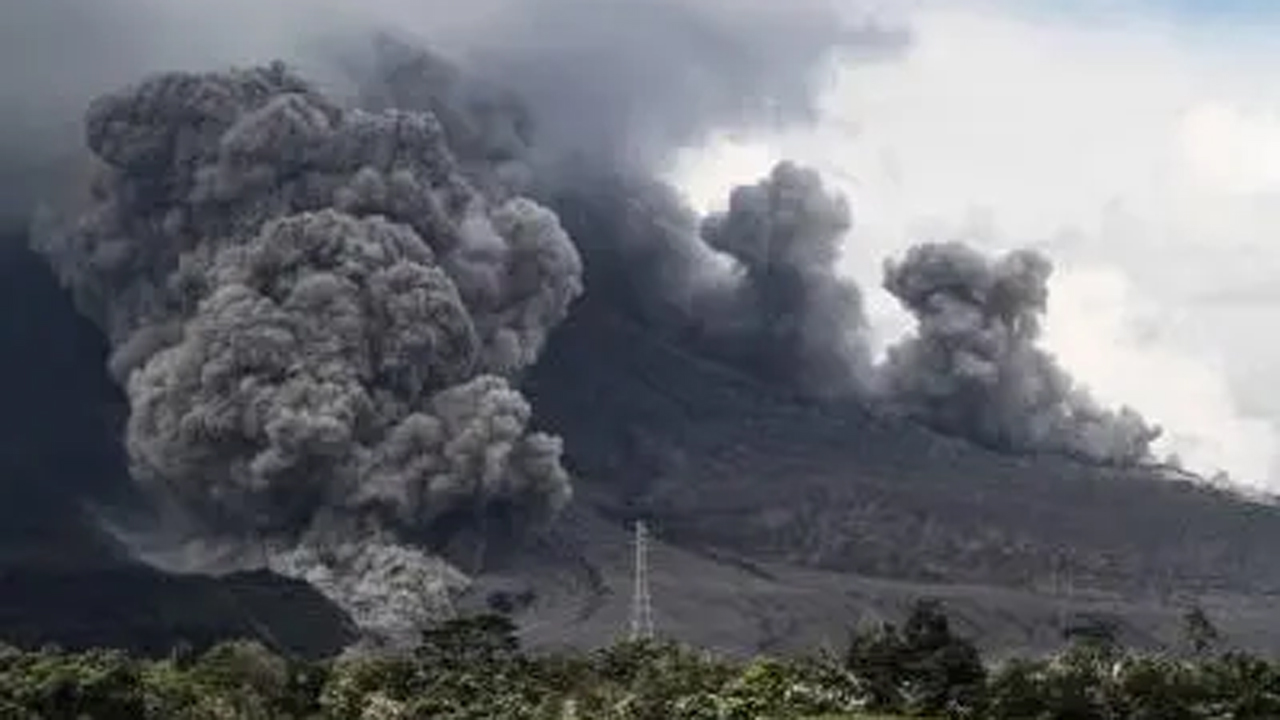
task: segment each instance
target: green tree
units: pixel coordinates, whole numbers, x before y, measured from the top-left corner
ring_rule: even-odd
[[[476,667],[489,667],[501,663],[508,663],[520,657],[520,643],[514,621],[506,615],[495,613],[487,613],[447,621],[423,631],[415,656],[422,663],[433,666],[443,663],[461,663]]]
[[[928,713],[948,712],[970,707],[977,703],[986,678],[986,671],[976,646],[954,633],[941,602],[923,599],[915,603],[902,629],[888,623],[871,632],[854,634],[846,657],[846,665],[864,684],[870,703],[878,709],[918,711]]]
[[[118,651],[96,651],[79,654],[67,654],[55,651],[28,653],[6,651],[0,659],[0,708],[20,708],[32,717],[47,718],[73,718],[90,717],[103,720],[134,720],[145,716],[146,711],[139,663]]]
[[[1221,634],[1201,606],[1195,605],[1188,609],[1183,616],[1183,636],[1186,646],[1194,656],[1204,657],[1216,648],[1221,640]]]
[[[1118,626],[1112,619],[1103,617],[1086,616],[1078,618],[1063,628],[1062,635],[1073,647],[1073,651],[1096,657],[1101,660],[1113,659],[1120,654],[1121,646]]]

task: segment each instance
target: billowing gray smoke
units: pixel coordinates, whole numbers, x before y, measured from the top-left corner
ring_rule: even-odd
[[[699,220],[675,191],[657,180],[585,173],[548,198],[585,255],[591,296],[620,308],[667,336],[727,362],[779,388],[819,398],[859,395],[869,386],[871,372],[861,294],[856,285],[836,272],[839,250],[853,221],[845,200],[825,188],[816,172],[783,162],[760,182],[733,190],[727,211]]]
[[[116,348],[112,364],[132,403],[127,440],[136,478],[185,512],[204,536],[269,538],[284,548],[362,542],[374,531],[402,540],[421,540],[442,519],[496,505],[519,519],[540,519],[562,506],[571,494],[558,440],[529,430],[530,407],[507,380],[534,361],[550,330],[581,290],[581,260],[553,213],[524,198],[489,199],[474,189],[457,168],[435,117],[422,113],[348,111],[328,101],[281,65],[217,74],[166,74],[96,100],[86,118],[88,145],[102,164],[92,206],[73,227],[40,233],[39,242],[84,312],[100,324]]]
[[[645,152],[624,155],[590,151],[590,138],[631,126],[609,122],[571,134],[587,139],[577,147],[554,132],[599,120],[598,116],[562,123],[541,122],[564,109],[540,108],[535,112],[494,83],[467,76],[439,57],[385,37],[361,77],[365,103],[377,107],[421,107],[440,116],[455,147],[487,167],[502,166],[507,183],[527,187],[556,210],[585,255],[592,298],[605,298],[674,338],[727,361],[775,385],[817,397],[865,396],[873,385],[888,408],[918,418],[937,429],[1006,450],[1065,452],[1110,463],[1146,459],[1155,432],[1128,408],[1114,414],[1097,407],[1035,344],[1039,333],[1032,328],[1018,336],[1017,353],[1035,360],[1013,362],[1021,371],[993,382],[988,392],[976,394],[963,374],[964,361],[936,370],[934,382],[923,383],[900,362],[918,352],[907,348],[938,345],[931,316],[902,300],[922,318],[920,337],[901,346],[885,368],[871,369],[859,290],[835,270],[839,247],[847,238],[853,222],[846,202],[825,190],[816,174],[785,162],[759,183],[734,190],[726,213],[699,221],[676,191],[654,178],[654,170],[680,141],[640,143]],[[666,125],[641,113],[633,122],[646,123],[640,138],[687,138],[716,123],[759,116],[748,108],[710,110],[728,83],[711,89],[703,125]],[[654,105],[667,106],[683,91],[655,84]],[[621,107],[619,99],[604,92],[605,116]],[[531,61],[511,70],[515,78],[541,65]],[[798,114],[806,107],[804,92],[787,106]],[[930,390],[945,377],[955,391]],[[631,138],[610,136],[613,144],[627,147]],[[966,250],[967,261],[981,265],[987,261]],[[695,65],[708,60],[694,52],[689,61]],[[549,97],[533,83],[535,100]],[[590,103],[576,100],[563,105],[573,109]],[[551,64],[559,68],[560,56],[551,52]],[[1043,313],[1043,296],[1033,313]],[[1004,355],[991,351],[994,363]]]
[[[652,177],[652,169],[687,135],[708,127],[697,123],[662,126],[658,116],[638,115],[636,121],[659,123],[641,133],[644,138],[668,137],[637,154],[600,153],[553,134],[563,130],[497,84],[469,76],[439,56],[383,34],[370,57],[356,56],[348,68],[361,87],[361,103],[374,108],[419,108],[438,116],[465,167],[480,165],[479,182],[500,180],[500,187],[528,189],[557,210],[586,256],[592,293],[627,306],[650,323],[775,384],[814,396],[846,395],[864,388],[869,373],[860,295],[856,287],[833,272],[839,244],[852,222],[844,200],[827,192],[817,174],[785,163],[758,185],[736,189],[726,214],[699,221],[677,192]],[[586,140],[622,129],[606,123],[579,134]],[[635,139],[609,136],[614,147],[636,150]],[[656,104],[673,104],[662,92],[689,92],[654,86]],[[755,111],[744,109],[737,116],[720,108],[725,117],[750,118]],[[708,106],[702,124],[720,115]],[[597,123],[594,115],[574,122]],[[554,132],[548,139],[538,132],[545,128]],[[605,97],[606,106],[622,99]]]
[[[1102,409],[1059,367],[1051,356],[1036,346],[1048,297],[1047,282],[1053,269],[1048,259],[1031,251],[1015,251],[991,261],[970,248],[957,243],[930,243],[911,248],[901,261],[886,263],[884,286],[917,318],[917,333],[890,349],[880,372],[881,391],[888,405],[941,431],[973,439],[994,448],[1018,452],[1041,451],[1058,452],[1110,463],[1131,463],[1149,459],[1151,442],[1161,433],[1128,407],[1115,412]]]
[[[535,0],[370,0],[355,6],[342,0],[29,1],[0,26],[0,215],[44,185],[26,168],[54,159],[66,148],[67,109],[146,70],[217,67],[278,57],[304,62],[325,93],[282,67],[162,75],[94,101],[85,123],[96,176],[93,196],[74,225],[46,220],[37,240],[81,307],[113,343],[112,369],[132,401],[127,442],[138,480],[182,518],[177,528],[204,541],[263,545],[273,567],[312,581],[373,626],[407,622],[426,587],[444,588],[461,580],[422,550],[463,519],[493,514],[520,526],[555,511],[570,496],[558,441],[531,429],[531,410],[513,385],[586,284],[588,297],[785,389],[818,396],[866,395],[936,428],[1004,449],[1060,451],[1108,461],[1141,459],[1154,434],[1136,415],[1098,410],[1035,345],[1049,266],[1022,253],[993,263],[956,246],[919,248],[890,271],[887,286],[920,318],[920,329],[878,370],[869,366],[860,292],[834,269],[853,218],[812,172],[784,163],[759,183],[734,190],[726,213],[700,220],[661,176],[677,151],[723,129],[769,126],[811,118],[831,52],[889,58],[908,48],[908,36],[844,17],[828,0]],[[60,163],[57,183],[83,168]],[[457,64],[417,48],[429,43]]]
[[[490,195],[523,190],[557,210],[586,257],[592,290],[642,308],[661,325],[748,364],[805,391],[843,387],[824,378],[850,374],[831,368],[831,357],[850,334],[824,319],[848,291],[831,286],[782,302],[775,292],[741,292],[735,304],[720,297],[740,268],[699,239],[697,221],[674,192],[655,180],[681,148],[699,143],[713,131],[776,125],[810,119],[834,58],[875,59],[897,57],[909,44],[909,35],[853,3],[801,0],[782,5],[764,0],[480,0],[463,9],[442,0],[421,0],[409,7],[393,0],[371,0],[356,14],[336,0],[316,0],[305,12],[282,0],[164,3],[147,0],[108,0],[90,7],[53,0],[24,7],[10,24],[15,48],[32,29],[79,27],[88,62],[70,63],[65,55],[29,46],[48,68],[90,67],[93,78],[63,72],[55,94],[16,55],[3,71],[14,91],[13,113],[45,120],[86,91],[153,61],[204,66],[245,57],[293,57],[371,109],[430,110],[440,120],[470,182]],[[782,351],[765,344],[784,326],[803,330],[805,349]],[[393,27],[401,43],[384,41],[369,53],[368,32]],[[423,39],[452,56],[464,73],[419,50]],[[780,289],[775,274],[752,272],[753,284]],[[120,51],[116,37],[132,26],[141,36]],[[780,302],[784,312],[764,321],[754,316]],[[707,314],[708,291],[722,312]],[[817,341],[831,334],[830,348]]]
[[[601,32],[572,38],[559,48],[531,42],[522,34],[462,72],[445,59],[385,34],[369,53],[345,58],[367,107],[423,108],[440,117],[452,144],[464,159],[497,169],[506,186],[524,188],[555,209],[585,256],[591,294],[624,307],[654,327],[784,388],[819,397],[847,395],[862,391],[869,375],[860,293],[834,272],[835,256],[852,219],[844,201],[825,190],[817,174],[785,163],[758,185],[735,190],[728,214],[701,223],[676,191],[657,178],[675,151],[723,127],[793,122],[811,116],[822,65],[835,48],[875,57],[901,48],[906,36],[867,25],[851,31],[824,3],[805,3],[808,12],[777,13],[765,4],[655,3],[648,7],[555,0],[549,8],[581,10],[580,19]],[[656,58],[642,39],[671,32],[666,52]],[[586,77],[582,55],[600,59]],[[611,37],[618,52],[601,51]]]
[[[708,217],[703,223],[702,236],[709,246],[726,254],[737,262],[738,282],[722,286],[723,292],[709,298],[714,318],[711,340],[760,376],[778,383],[788,383],[811,395],[863,392],[870,372],[870,356],[865,342],[866,330],[860,292],[853,283],[838,276],[835,267],[842,239],[851,226],[850,212],[842,197],[827,194],[817,173],[783,162],[764,181],[732,191],[728,211]]]
[[[37,240],[85,313],[100,325],[115,347],[110,365],[133,403],[127,438],[136,476],[165,508],[166,532],[130,539],[152,559],[173,562],[173,533],[202,557],[234,555],[260,544],[273,567],[307,578],[342,601],[365,623],[388,620],[373,609],[405,606],[376,588],[446,586],[458,578],[414,548],[476,513],[493,512],[518,520],[552,511],[568,497],[557,441],[529,430],[530,409],[509,383],[530,362],[581,287],[582,264],[554,215],[521,194],[570,210],[598,188],[636,214],[651,189],[670,199],[679,221],[625,242],[606,225],[579,225],[578,250],[637,272],[591,272],[599,292],[670,310],[665,326],[698,329],[708,345],[743,334],[775,369],[810,350],[761,353],[765,340],[816,339],[797,317],[756,318],[767,307],[793,313],[856,303],[856,294],[783,292],[785,277],[821,274],[797,253],[731,258],[742,243],[721,232],[723,252],[710,248],[675,193],[650,180],[679,148],[719,128],[798,120],[811,115],[821,67],[833,48],[882,56],[903,48],[902,33],[845,21],[828,0],[799,0],[786,6],[758,0],[479,0],[464,7],[444,0],[292,3],[287,0],[103,0],[95,3],[19,0],[0,28],[0,167],[0,211],[24,207],[33,195],[51,196],[84,213],[74,225],[45,218]],[[829,242],[804,233],[831,225],[828,205],[778,199],[741,207],[726,228],[782,244]],[[280,56],[303,64],[334,102],[280,67],[216,74],[169,74],[94,101],[86,127],[97,176],[89,202],[74,196],[86,163],[60,160],[72,148],[83,103],[144,73],[265,62]],[[364,50],[373,31],[389,28],[460,60],[461,74],[384,44],[371,56]],[[812,220],[769,228],[768,213],[811,212]],[[56,168],[44,182],[31,168]]]

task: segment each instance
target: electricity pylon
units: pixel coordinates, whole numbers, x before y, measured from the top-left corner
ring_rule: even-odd
[[[643,641],[652,640],[655,636],[655,631],[649,582],[648,553],[648,530],[643,520],[637,520],[634,525],[634,559],[633,594],[630,623],[630,640],[635,641]]]

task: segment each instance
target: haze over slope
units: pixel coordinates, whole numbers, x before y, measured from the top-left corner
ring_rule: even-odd
[[[662,538],[687,547],[722,548],[741,555],[885,577],[1015,586],[1052,592],[1075,586],[1155,599],[1169,593],[1217,590],[1268,593],[1278,588],[1280,572],[1267,549],[1280,538],[1280,508],[1244,501],[1230,493],[1143,468],[1107,467],[1053,455],[1020,456],[986,450],[898,419],[880,417],[853,403],[817,406],[778,393],[750,377],[655,339],[641,324],[588,297],[568,320],[525,386],[548,426],[566,439],[567,463],[579,479],[577,503],[614,517],[652,516]]]
[[[957,521],[911,557],[855,562],[846,557],[859,531],[837,518],[856,505],[869,477],[909,487],[870,513],[878,544],[905,532],[931,538],[931,525],[886,520],[919,511],[914,493],[936,481],[921,465],[890,471],[907,447],[956,473],[960,495],[1035,491],[1016,471],[989,478],[989,460],[1048,455],[1045,468],[1066,467],[1070,512],[1094,512],[1096,497],[1151,475],[1097,469],[1144,465],[1158,431],[1133,411],[1101,408],[1037,345],[1052,264],[1032,250],[990,258],[957,243],[920,245],[885,267],[884,285],[917,318],[918,328],[877,365],[869,354],[861,290],[835,266],[855,216],[817,173],[788,162],[731,193],[725,212],[699,218],[659,175],[677,151],[720,129],[805,120],[832,52],[905,52],[908,35],[849,19],[820,2],[780,11],[766,4],[541,1],[490,6],[504,20],[450,35],[453,63],[402,37],[370,32],[395,4],[375,4],[370,21],[348,26],[341,12],[314,23],[318,43],[296,50],[263,37],[230,38],[184,72],[156,66],[145,48],[119,65],[146,71],[128,84],[92,88],[82,124],[87,148],[65,163],[57,133],[65,118],[55,96],[15,69],[20,110],[49,114],[53,136],[33,135],[19,112],[3,125],[11,154],[45,168],[57,212],[41,214],[33,239],[84,312],[112,343],[111,371],[131,404],[125,440],[134,482],[155,511],[155,522],[122,521],[112,530],[150,561],[196,570],[264,565],[315,583],[367,627],[397,634],[441,609],[434,602],[467,579],[437,556],[467,533],[517,546],[572,501],[571,469],[562,464],[562,440],[539,430],[538,413],[567,438],[594,493],[630,493],[606,480],[598,458],[618,438],[583,439],[628,425],[647,435],[641,406],[670,392],[706,409],[694,385],[705,357],[751,379],[710,389],[733,394],[736,423],[676,423],[692,442],[619,456],[657,463],[656,511],[679,528],[688,512],[720,513],[707,463],[733,466],[734,496],[752,501],[738,532],[708,521],[692,543],[724,544],[843,569],[913,575],[984,533],[983,509],[957,500]],[[210,17],[212,4],[165,10],[123,0],[91,10],[32,5],[26,24],[82,22],[90,36],[131,16],[143,28]],[[1159,561],[1144,544],[1123,535],[1106,537],[1069,566],[1101,581],[1146,576]],[[1080,528],[1054,513],[1052,524],[1026,527],[1003,517],[975,558],[1007,544],[1034,567]],[[573,383],[534,380],[539,400],[531,407],[519,390],[530,371],[612,393],[624,333],[657,381],[592,408]],[[1211,493],[1161,489],[1151,533],[1168,536],[1164,514],[1243,508]],[[1271,581],[1250,548],[1226,580],[1243,590]],[[1179,544],[1170,560],[1196,583],[1213,582],[1205,560]],[[300,62],[300,72],[277,63],[227,69],[207,59],[254,59],[262,50]],[[740,448],[753,441],[796,463],[773,467]],[[812,487],[811,501],[785,506],[774,487]],[[566,319],[576,331],[551,358],[539,358]],[[812,510],[829,533],[791,538]],[[914,422],[987,447],[994,455],[923,432]],[[1094,567],[1113,551],[1132,554],[1112,569]],[[1247,542],[1272,537],[1268,514]],[[737,404],[759,407],[761,416],[744,422]],[[1010,581],[1001,570],[962,579]],[[26,187],[5,193],[21,206]],[[876,456],[876,442],[899,450]],[[269,2],[259,12],[290,13]]]

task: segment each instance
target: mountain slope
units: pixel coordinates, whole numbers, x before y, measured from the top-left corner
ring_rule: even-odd
[[[818,408],[791,400],[660,341],[623,317],[588,301],[579,306],[527,383],[543,422],[564,436],[585,497],[611,507],[625,501],[655,517],[669,539],[693,546],[721,547],[812,566],[893,577],[1030,586],[1057,578],[1127,592],[1164,589],[1270,592],[1280,586],[1280,567],[1271,552],[1280,542],[1280,507],[1246,501],[1225,492],[1160,476],[1156,470],[1098,468],[1059,457],[1015,457],[993,453],[903,422],[880,420],[857,406]]]
[[[571,466],[579,478],[575,510],[560,528],[558,567],[595,564],[595,580],[577,580],[580,602],[613,608],[610,621],[589,631],[590,622],[544,620],[575,636],[614,632],[625,614],[627,518],[646,516],[669,551],[682,556],[672,571],[689,585],[691,597],[667,595],[671,602],[702,605],[671,621],[695,634],[710,632],[708,623],[746,621],[753,613],[728,609],[745,595],[775,607],[771,623],[814,621],[820,634],[862,612],[849,610],[830,596],[865,595],[862,609],[916,593],[974,599],[973,587],[1004,588],[984,590],[1010,617],[983,630],[996,646],[1041,642],[1012,629],[1054,612],[1061,601],[1084,612],[1092,601],[1121,604],[1113,609],[1151,642],[1176,636],[1177,604],[1191,600],[1220,606],[1244,638],[1272,646],[1264,599],[1280,585],[1280,568],[1271,551],[1280,541],[1280,509],[1169,476],[1158,469],[1103,469],[1058,457],[1014,457],[996,454],[907,423],[876,418],[858,406],[820,407],[798,402],[666,342],[617,311],[588,299],[579,304],[525,384],[542,423],[564,436]]]
[[[77,314],[41,259],[26,249],[21,235],[0,236],[0,331],[0,504],[0,642],[36,645],[51,642],[70,647],[109,645],[162,653],[180,639],[197,646],[228,637],[255,637],[281,649],[315,655],[336,652],[353,637],[348,619],[307,585],[264,574],[248,574],[216,579],[168,575],[137,564],[93,521],[90,510],[131,500],[125,456],[118,438],[124,400],[105,372],[105,345],[97,331]]]
[[[842,649],[851,628],[885,620],[902,621],[915,601],[925,598],[942,600],[959,629],[992,654],[1048,652],[1060,648],[1066,628],[1102,623],[1111,626],[1123,643],[1140,648],[1179,648],[1183,637],[1183,614],[1190,601],[1202,607],[1232,646],[1267,652],[1280,652],[1280,625],[1274,622],[1274,602],[1271,598],[1225,593],[1159,598],[1126,598],[1113,593],[1064,588],[1057,594],[974,584],[930,583],[876,578],[742,556],[728,551],[690,548],[666,537],[659,526],[650,547],[650,586],[658,634],[701,647],[732,653],[810,651],[818,647]],[[532,599],[518,614],[526,641],[536,647],[595,647],[626,636],[632,604],[632,538],[624,525],[587,503],[576,505],[552,532],[512,561],[480,578],[462,607],[483,607],[499,595]]]
[[[1235,639],[1255,647],[1280,648],[1280,629],[1272,626],[1267,596],[1280,578],[1268,551],[1280,538],[1280,511],[1219,492],[1155,478],[1152,472],[1102,470],[1060,459],[1005,457],[904,424],[876,419],[857,406],[820,408],[795,401],[667,343],[607,305],[582,301],[526,381],[541,424],[563,435],[577,481],[577,502],[546,534],[488,569],[466,602],[483,604],[497,592],[528,594],[532,604],[519,614],[530,641],[543,645],[609,642],[626,626],[631,568],[626,519],[644,514],[655,528],[653,583],[660,629],[682,639],[738,652],[842,642],[846,627],[862,619],[899,616],[916,596],[942,597],[988,648],[1052,647],[1059,626],[1082,614],[1113,618],[1128,641],[1166,645],[1178,636],[1178,603],[1194,595]],[[264,574],[217,579],[170,576],[131,563],[85,514],[85,506],[127,500],[129,485],[117,434],[122,401],[103,371],[105,348],[94,329],[79,318],[40,261],[12,238],[1,247],[0,291],[13,311],[0,315],[5,403],[0,416],[0,638],[26,643],[117,644],[159,651],[181,638],[194,643],[249,634],[308,654],[333,651],[351,637],[344,617],[307,587]]]

